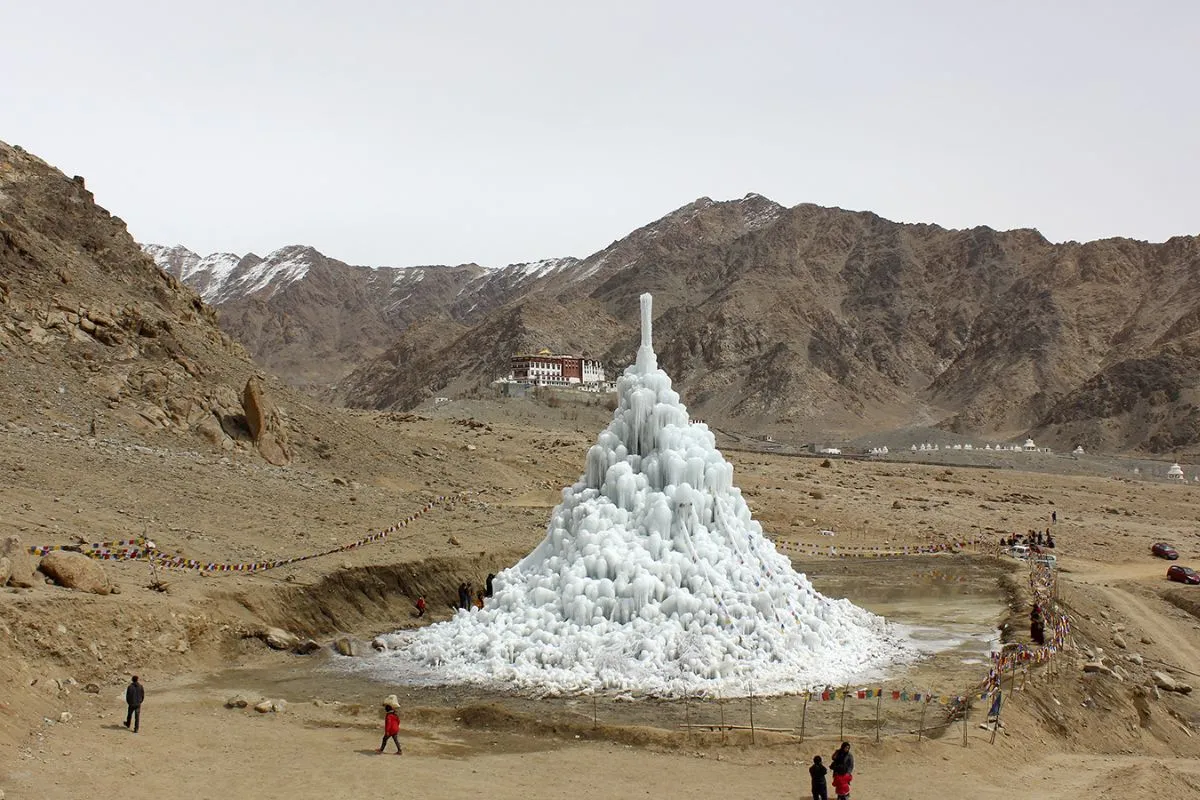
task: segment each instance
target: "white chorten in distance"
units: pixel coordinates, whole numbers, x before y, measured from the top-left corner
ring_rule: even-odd
[[[458,612],[451,620],[425,628],[397,655],[430,669],[433,679],[553,693],[606,689],[661,695],[720,691],[727,695],[797,691],[820,685],[841,683],[909,654],[909,650],[882,619],[848,602],[823,597],[768,540],[733,482],[733,468],[715,447],[715,438],[704,423],[693,423],[666,373],[658,368],[651,332],[651,295],[641,296],[642,337],[637,359],[618,381],[619,404],[610,423],[587,453],[583,477],[566,489],[552,513],[544,540],[527,557],[495,578],[495,592],[482,609]]]

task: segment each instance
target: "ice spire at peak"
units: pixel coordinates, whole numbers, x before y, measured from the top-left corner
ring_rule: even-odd
[[[638,350],[636,362],[639,374],[650,374],[658,369],[657,360],[652,341],[652,308],[653,296],[649,293],[643,293],[640,297],[641,323],[641,345]]]

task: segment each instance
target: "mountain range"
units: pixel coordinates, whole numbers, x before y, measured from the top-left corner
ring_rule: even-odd
[[[958,433],[1016,437],[1030,434],[1054,446],[1123,451],[1176,452],[1200,447],[1200,239],[1183,235],[1158,244],[1123,239],[1053,244],[1035,230],[946,229],[930,224],[900,224],[871,213],[802,204],[789,209],[755,193],[734,201],[695,200],[583,259],[561,258],[491,270],[475,265],[380,268],[352,267],[304,247],[285,247],[264,258],[220,254],[203,258],[180,247],[144,246],[159,264],[219,309],[222,326],[263,364],[294,384],[305,385],[352,407],[411,409],[433,396],[477,392],[506,370],[511,353],[542,348],[599,357],[615,372],[636,350],[638,294],[654,292],[659,357],[695,415],[743,431],[851,435],[906,426],[935,424]]]

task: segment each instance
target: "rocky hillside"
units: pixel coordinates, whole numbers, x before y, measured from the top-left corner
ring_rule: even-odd
[[[315,432],[329,427],[329,420],[271,377],[263,379],[243,348],[217,327],[215,313],[191,290],[160,270],[130,237],[123,222],[95,204],[81,177],[70,178],[21,149],[0,142],[0,371],[0,424],[38,432],[112,442],[168,443],[176,447],[260,456],[275,465],[329,454]]]
[[[635,352],[637,294],[654,291],[660,357],[697,415],[746,430],[810,433],[854,432],[934,421],[959,432],[1018,436],[1031,430],[1049,444],[1104,449],[1180,450],[1200,445],[1194,334],[1200,317],[1200,240],[1185,236],[1158,245],[1126,240],[1052,245],[1036,231],[948,230],[932,225],[897,224],[872,214],[804,205],[787,209],[755,194],[734,202],[696,201],[530,287],[527,293],[466,326],[411,331],[342,384],[347,403],[375,407],[411,407],[430,395],[463,392],[504,371],[507,354],[534,346],[599,354],[617,368]]]
[[[305,248],[286,248],[268,258],[196,255],[152,248],[158,262],[209,295],[223,312],[223,325],[264,363],[295,383],[338,383],[333,396],[350,406],[411,409],[431,396],[477,391],[506,370],[511,352],[543,348],[601,356],[615,372],[635,349],[637,295],[654,292],[659,354],[698,416],[742,430],[829,437],[915,424],[938,424],[961,433],[1018,437],[1030,432],[1053,446],[1164,452],[1200,446],[1200,407],[1193,335],[1198,325],[1200,245],[1195,237],[1177,237],[1161,245],[1120,239],[1052,245],[1035,230],[947,230],[934,225],[897,224],[873,214],[803,204],[789,209],[753,193],[738,201],[696,200],[581,261],[564,259],[489,271],[474,266],[379,270],[349,267]]]
[[[440,318],[467,324],[523,295],[545,277],[576,265],[577,259],[552,259],[490,271],[477,265],[368,268],[348,265],[307,246],[287,246],[266,256],[217,253],[202,257],[182,246],[143,245],[158,266],[198,292],[205,302],[218,310],[221,327],[249,350],[257,361],[292,384],[321,391],[341,379],[354,368],[379,355],[414,323]]]

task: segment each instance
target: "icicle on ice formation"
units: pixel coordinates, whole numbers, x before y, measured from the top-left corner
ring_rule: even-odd
[[[610,423],[587,453],[584,476],[562,492],[562,502],[553,510],[545,539],[525,559],[496,576],[495,593],[480,610],[461,611],[451,620],[422,630],[402,655],[435,666],[440,679],[558,692],[607,688],[664,695],[721,689],[725,694],[796,691],[819,684],[839,683],[903,655],[906,650],[883,620],[847,602],[824,597],[777,552],[751,514],[707,425],[692,423],[667,374],[659,369],[652,342],[652,297],[641,295],[641,342],[635,362],[618,381],[619,404]]]

